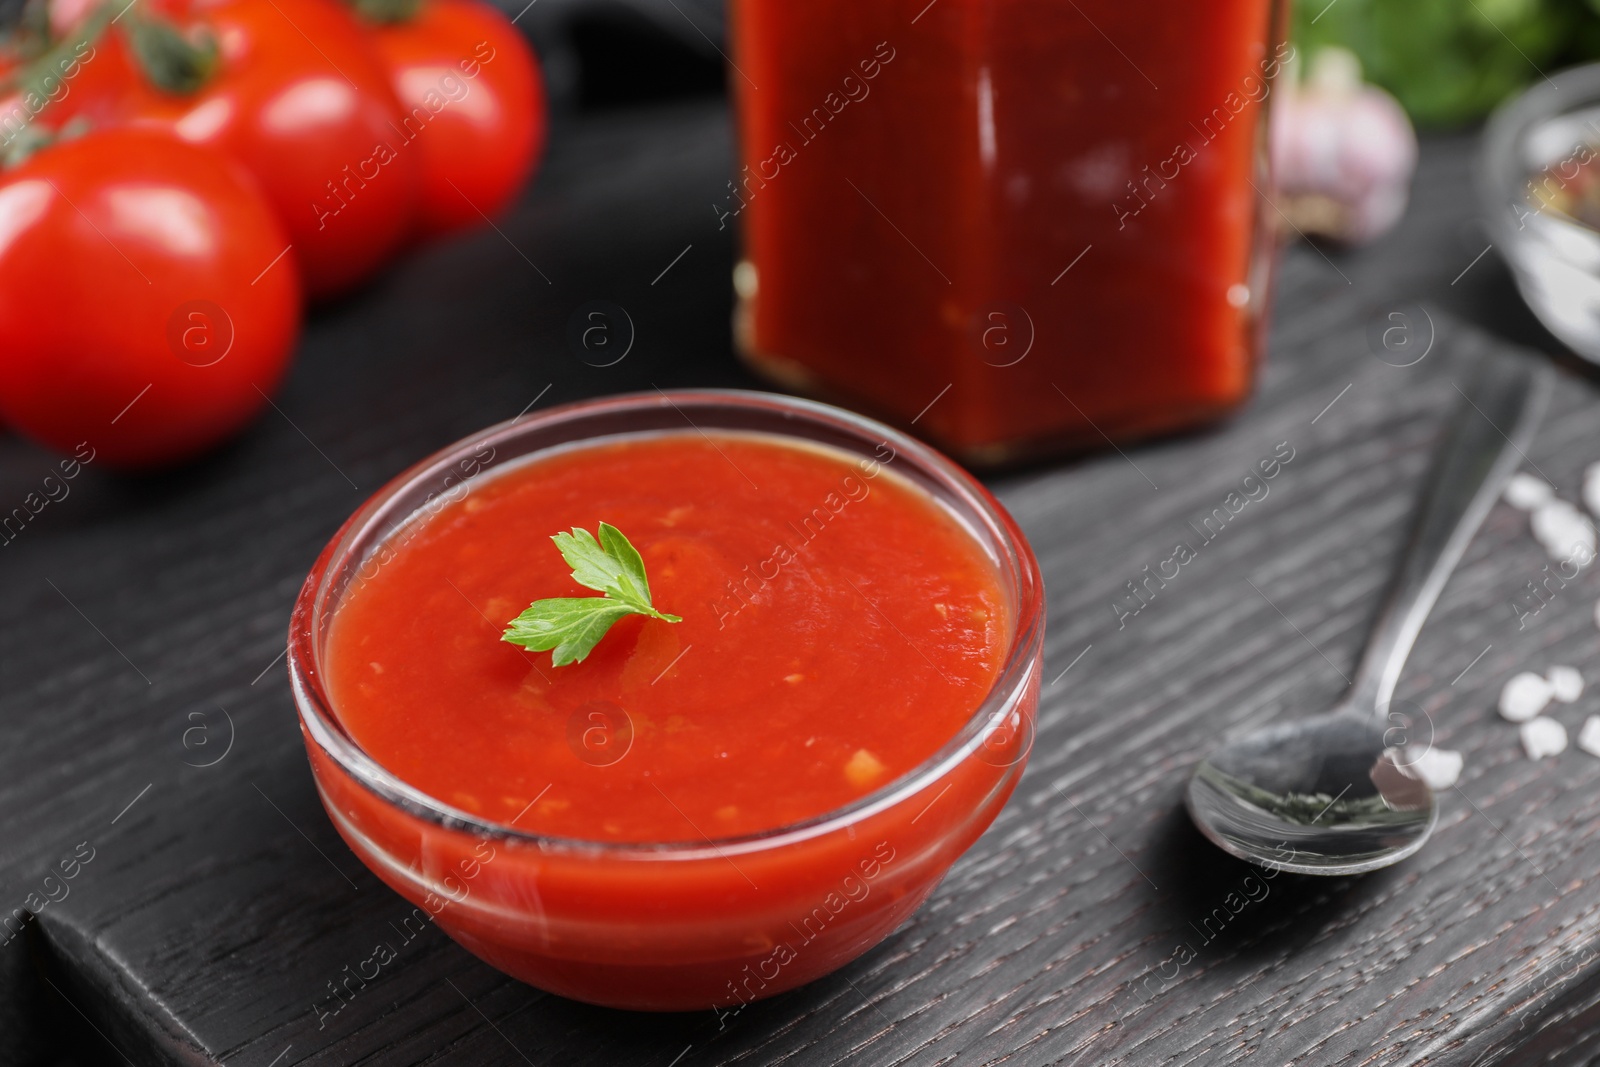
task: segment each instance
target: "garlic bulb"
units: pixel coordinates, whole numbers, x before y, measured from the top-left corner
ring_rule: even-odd
[[[1305,82],[1297,84],[1292,67],[1284,72],[1272,115],[1271,154],[1279,206],[1299,230],[1352,243],[1366,243],[1393,228],[1405,210],[1417,157],[1417,138],[1409,120],[1397,101],[1382,89],[1362,83],[1359,59],[1345,48],[1325,47],[1315,53]]]

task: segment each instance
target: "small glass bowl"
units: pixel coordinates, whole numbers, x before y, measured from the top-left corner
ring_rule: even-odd
[[[1507,260],[1523,298],[1548,330],[1576,353],[1591,362],[1600,362],[1600,232],[1560,210],[1532,200],[1529,187],[1536,179],[1558,189],[1577,175],[1577,167],[1600,167],[1600,63],[1566,69],[1542,80],[1496,110],[1484,132],[1478,174],[1480,202],[1491,240]]]
[[[543,990],[595,1004],[640,1010],[726,1009],[789,989],[837,969],[876,945],[910,915],[999,812],[1017,782],[1031,747],[1039,689],[1044,619],[1043,587],[1035,558],[1017,525],[979,483],[944,456],[894,429],[828,405],[759,392],[704,391],[630,395],[571,405],[489,428],[437,453],[394,479],[357,510],[323,551],[295,602],[287,663],[318,793],[333,823],[359,859],[417,908],[403,926],[409,935],[430,920],[484,961]],[[397,778],[363,751],[341,724],[323,684],[322,658],[330,621],[347,589],[372,573],[411,525],[462,494],[464,483],[544,450],[625,433],[681,431],[687,427],[769,433],[824,444],[878,462],[891,449],[888,465],[946,506],[992,556],[1013,623],[1011,643],[995,686],[959,732],[921,766],[854,803],[792,825],[739,837],[645,844],[562,839],[523,832],[451,807]]]

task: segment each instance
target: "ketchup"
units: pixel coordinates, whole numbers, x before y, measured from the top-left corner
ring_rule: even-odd
[[[888,466],[760,435],[700,435],[692,431],[573,449],[500,473],[422,523],[338,608],[327,639],[327,683],[340,718],[365,750],[389,770],[453,808],[528,832],[595,841],[690,842],[776,829],[841,807],[910,772],[957,734],[988,694],[1003,661],[1010,625],[991,561],[957,521]],[[504,626],[534,599],[599,595],[578,585],[549,535],[604,520],[619,528],[640,550],[657,607],[683,617],[679,624],[635,616],[615,624],[583,662],[553,668],[550,653],[531,653],[500,640]]]
[[[1293,49],[1277,42],[1282,22],[1276,0],[1133,4],[1112,0],[732,0],[742,167],[713,209],[720,225],[741,225],[745,256],[736,271],[738,345],[755,367],[792,386],[845,400],[926,433],[971,461],[992,462],[1174,430],[1218,418],[1240,405],[1253,389],[1268,282],[1264,114],[1273,79]]]
[[[314,630],[302,598],[291,657],[298,692],[323,684],[339,724],[370,761],[449,813],[433,816],[333,755],[307,717],[307,750],[324,807],[347,843],[377,875],[415,905],[376,952],[393,957],[431,921],[482,959],[538,988],[601,1005],[647,1010],[718,1010],[723,1026],[746,1005],[829,973],[884,939],[919,906],[1010,797],[1028,755],[1040,684],[1040,601],[1023,596],[958,511],[914,482],[919,461],[884,442],[872,458],[781,435],[686,429],[577,443],[509,464],[464,486],[390,533],[383,550],[366,557],[332,607],[319,668],[306,655]],[[642,555],[654,604],[680,623],[636,616],[617,622],[581,662],[553,668],[550,654],[529,652],[500,640],[505,624],[534,599],[597,595],[575,583],[549,535],[576,526],[592,530],[601,519],[621,529]],[[1010,519],[999,517],[1037,591],[1037,572]],[[343,1001],[333,983],[316,1010],[325,1025]]]

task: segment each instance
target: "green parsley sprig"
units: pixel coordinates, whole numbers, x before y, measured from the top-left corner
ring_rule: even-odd
[[[601,521],[598,539],[580,527],[552,537],[578,584],[604,594],[599,597],[575,598],[552,598],[535,601],[509,624],[501,640],[535,651],[552,651],[552,664],[557,667],[583,661],[616,622],[635,613],[671,623],[682,622],[681,617],[655,610],[643,561],[637,550],[617,528]]]

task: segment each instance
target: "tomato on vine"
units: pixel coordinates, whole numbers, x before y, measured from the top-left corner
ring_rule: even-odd
[[[31,16],[9,36],[0,55],[0,158],[15,162],[78,118],[106,118],[109,104],[137,87],[130,57],[122,49],[98,46],[115,16],[109,6],[88,12],[72,26],[56,34],[41,9],[30,9]]]
[[[418,195],[420,164],[401,136],[401,112],[386,71],[365,32],[348,10],[331,0],[171,0],[149,12],[131,5],[115,28],[97,38],[96,48],[131,58],[138,75],[133,88],[83,101],[80,107],[98,122],[161,127],[188,142],[226,152],[253,174],[286,227],[310,295],[323,298],[346,291],[376,271],[409,237]]]
[[[402,122],[409,151],[418,154],[422,175],[422,194],[417,216],[417,235],[429,237],[477,225],[504,212],[523,189],[543,150],[547,125],[545,96],[538,62],[524,37],[499,10],[479,0],[356,0],[357,9],[372,25],[373,38],[405,113]]]
[[[70,453],[86,442],[98,459],[117,467],[144,468],[187,459],[233,434],[262,407],[283,374],[296,342],[301,300],[296,264],[285,254],[289,238],[248,174],[230,159],[156,130],[109,129],[45,146],[0,177],[0,420],[42,443]]]

